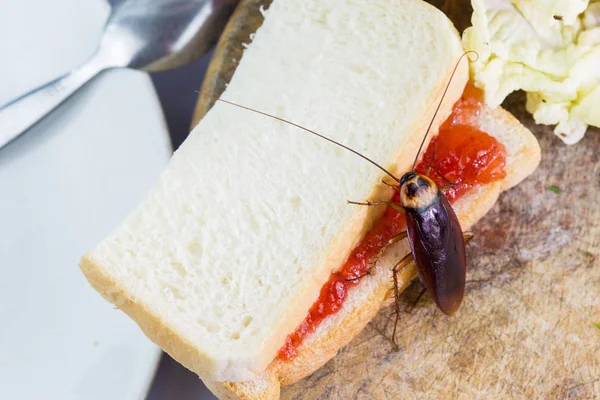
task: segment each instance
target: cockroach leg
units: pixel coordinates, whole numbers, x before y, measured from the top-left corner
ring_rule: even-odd
[[[379,251],[372,262],[371,263],[369,269],[367,270],[367,274],[370,274],[372,270],[376,267],[376,265],[383,254],[388,247],[404,239],[408,236],[408,233],[405,231],[398,234],[397,234],[387,241]]]
[[[399,185],[395,185],[391,183],[386,182],[385,179],[382,179],[382,183],[386,185],[387,186],[391,187],[395,190],[399,192],[400,191],[400,187]]]
[[[485,283],[489,282],[489,279],[477,279],[473,280],[466,280],[465,284]]]
[[[348,205],[349,204],[365,206],[371,206],[386,205],[391,207],[397,211],[404,213],[405,211],[403,207],[402,206],[391,201],[374,201],[356,202],[348,200],[347,201]]]
[[[472,232],[468,231],[467,232],[463,232],[463,237],[465,245],[466,245],[473,239],[474,235]]]
[[[340,273],[336,274],[338,277],[339,278],[344,280],[348,282],[352,282],[357,281],[361,279],[366,276],[370,275],[370,271],[367,271],[366,273],[357,277],[351,278],[344,278]]]
[[[449,188],[452,188],[456,186],[456,183],[451,181],[443,175],[439,169],[440,168],[435,168],[435,172],[439,175],[438,176],[445,180],[448,184],[446,186],[439,188],[443,191]],[[437,141],[434,146],[433,156],[432,157],[431,161],[428,166],[426,172],[426,176],[430,176],[431,171],[435,162],[436,156],[437,151],[439,143]]]
[[[335,274],[341,279],[351,282],[359,280],[364,277],[372,274],[371,271],[373,271],[377,263],[387,248],[392,245],[406,238],[408,234],[404,231],[394,236],[385,243],[379,251],[372,262],[371,262],[369,267],[365,274],[352,278],[346,278],[339,274]]]
[[[409,314],[412,313],[412,312],[417,305],[423,295],[426,291],[426,290],[424,287],[419,294],[416,299],[412,304],[405,312]]]
[[[394,290],[394,296],[396,312],[396,318],[392,335],[392,342],[394,346],[396,351],[400,349],[398,346],[395,339],[399,317],[401,305],[400,304],[400,292],[398,282],[398,274],[405,268],[414,263],[414,259],[412,253],[410,253],[403,258],[394,266],[392,270],[393,274]]]
[[[439,170],[440,169],[436,169],[436,173],[447,182],[449,184],[442,188],[442,190],[451,187],[449,188],[454,187],[456,186],[456,182],[454,182],[445,177]]]
[[[390,337],[385,333],[387,330],[391,317],[392,316],[388,317],[383,329],[378,328],[378,327],[373,324],[372,326],[375,331],[377,332],[390,343],[393,348],[396,349],[397,347]]]
[[[435,161],[437,149],[439,144],[437,141],[434,146],[434,150],[433,154],[432,159],[426,171],[426,175],[429,176],[430,176],[431,169]]]
[[[395,338],[397,327],[399,320],[399,314],[398,307],[396,304],[396,310],[395,314],[396,314],[395,318],[393,331],[391,340],[390,340],[393,346],[394,350],[395,351],[399,351],[399,347],[397,343]]]

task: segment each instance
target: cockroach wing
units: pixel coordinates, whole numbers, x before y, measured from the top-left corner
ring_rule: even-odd
[[[465,245],[461,228],[457,217],[445,196],[440,193],[439,201],[435,202],[425,210],[408,211],[406,215],[408,238],[421,281],[440,309],[447,315],[451,315],[457,311],[463,299],[465,285],[466,265]]]

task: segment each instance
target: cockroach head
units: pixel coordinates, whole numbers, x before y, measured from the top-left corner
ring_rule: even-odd
[[[422,210],[427,208],[439,200],[439,188],[432,180],[425,176],[414,172],[408,172],[403,175],[400,181],[400,198],[402,206],[409,210]]]
[[[415,172],[411,171],[406,173],[401,177],[400,182],[400,184],[401,186],[405,184],[408,181],[412,179],[417,175]]]

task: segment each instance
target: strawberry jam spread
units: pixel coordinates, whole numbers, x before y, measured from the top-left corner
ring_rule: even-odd
[[[427,175],[441,188],[450,202],[454,202],[476,185],[489,183],[504,178],[506,152],[504,146],[491,136],[474,127],[475,119],[482,109],[482,92],[468,83],[462,96],[453,108],[453,112],[440,128],[438,135],[432,139],[416,168],[416,172]],[[405,230],[405,222],[403,214],[388,207],[383,215],[353,250],[340,270],[332,274],[321,290],[319,297],[310,309],[304,321],[286,339],[284,346],[279,350],[278,357],[283,360],[291,360],[297,355],[298,349],[306,336],[315,331],[322,321],[340,310],[350,290],[360,283],[360,279],[350,280],[365,275],[373,259],[392,236]],[[391,200],[399,204],[398,191]]]

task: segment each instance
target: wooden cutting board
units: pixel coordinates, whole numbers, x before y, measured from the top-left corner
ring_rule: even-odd
[[[564,145],[552,132],[552,127],[537,126],[524,108],[524,95],[518,92],[508,98],[504,106],[535,134],[542,147],[542,163],[533,175],[517,187],[503,194],[490,212],[474,229],[475,237],[468,249],[468,279],[488,281],[469,285],[461,310],[453,317],[445,317],[425,295],[410,315],[404,315],[400,323],[400,351],[394,352],[381,332],[391,336],[392,324],[386,324],[392,312],[391,308],[385,309],[345,348],[325,366],[303,381],[282,390],[282,399],[395,399],[399,398],[508,399],[568,398],[573,399],[600,398],[600,330],[592,324],[600,321],[600,133],[592,128],[580,143],[572,146]],[[194,125],[206,113],[232,76],[243,51],[242,43],[250,43],[250,35],[263,23],[259,7],[271,3],[266,0],[242,0],[219,43],[202,88],[213,97],[200,96],[194,118]],[[430,1],[449,15],[461,32],[470,23],[471,8],[468,0]],[[415,282],[404,294],[404,302],[410,303],[421,289]],[[561,189],[559,193],[546,189],[552,185]]]

